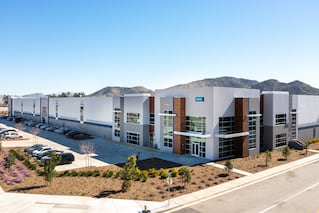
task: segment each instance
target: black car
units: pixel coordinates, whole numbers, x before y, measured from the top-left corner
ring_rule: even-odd
[[[58,164],[58,165],[71,164],[74,160],[75,159],[73,154],[71,153],[59,153],[61,154],[57,154],[61,156],[61,160]]]
[[[73,154],[71,153],[57,153],[57,155],[59,155],[61,160],[60,161],[57,165],[71,164],[74,160],[75,159]],[[51,158],[50,155],[49,156],[45,156],[41,158],[41,161],[40,166],[44,166],[46,162],[50,161]]]

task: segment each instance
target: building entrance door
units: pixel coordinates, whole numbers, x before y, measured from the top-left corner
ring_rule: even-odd
[[[199,142],[192,142],[192,156],[199,157],[199,152],[200,146]]]

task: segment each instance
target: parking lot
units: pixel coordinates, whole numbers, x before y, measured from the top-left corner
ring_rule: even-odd
[[[25,147],[30,146],[36,143],[42,143],[57,149],[73,153],[75,157],[75,161],[71,164],[57,166],[56,170],[59,171],[77,168],[81,168],[87,166],[87,156],[81,150],[80,145],[89,143],[93,145],[94,149],[94,154],[91,155],[90,160],[90,165],[99,167],[114,164],[125,163],[128,157],[135,154],[139,154],[139,160],[142,160],[152,158],[158,158],[170,161],[184,165],[193,165],[210,162],[206,159],[193,157],[188,155],[178,155],[144,147],[140,147],[120,142],[115,142],[113,141],[95,137],[87,139],[77,140],[70,138],[68,138],[64,135],[44,130],[40,130],[36,135],[31,134],[33,128],[27,125],[23,126],[23,131],[18,131],[24,136],[24,140],[17,140],[3,141],[3,147]],[[0,119],[0,125],[7,127],[15,127],[14,121],[9,121],[5,119]]]

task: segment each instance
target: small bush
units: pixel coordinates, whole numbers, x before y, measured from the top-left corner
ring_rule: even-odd
[[[141,176],[142,172],[140,169],[136,169],[135,171],[134,178],[135,181],[140,181],[141,180]]]
[[[89,177],[93,175],[93,172],[91,171],[86,171],[85,174],[86,177]]]
[[[141,179],[139,179],[143,182],[146,182],[149,174],[147,170],[142,170],[141,173]]]
[[[105,171],[102,175],[102,177],[109,178],[113,176],[113,171],[109,170]]]
[[[45,172],[41,170],[36,170],[36,173],[40,176],[44,176],[45,174]]]
[[[172,177],[176,177],[178,173],[177,169],[175,168],[173,168],[169,170],[170,173]]]
[[[24,160],[23,164],[29,169],[31,170],[35,170],[36,168],[36,166],[32,164],[29,160],[25,159],[27,160]]]
[[[149,176],[151,177],[155,177],[159,175],[159,171],[157,169],[153,168],[152,168],[150,169],[149,170]]]
[[[74,176],[72,177],[78,176],[78,172],[74,171],[71,171],[70,176]]]
[[[120,177],[120,175],[121,171],[117,171],[114,176],[114,178],[116,178]]]
[[[86,176],[86,172],[84,171],[80,171],[78,175],[79,176],[83,177]]]
[[[92,170],[92,175],[93,177],[97,177],[100,176],[100,171],[98,170],[94,170],[93,172]]]
[[[168,176],[168,171],[163,169],[160,169],[159,171],[159,175],[161,179],[166,179]]]

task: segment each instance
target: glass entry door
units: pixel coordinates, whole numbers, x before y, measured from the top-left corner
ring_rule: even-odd
[[[192,142],[192,156],[194,156],[199,157],[200,147],[200,146],[199,142]]]

